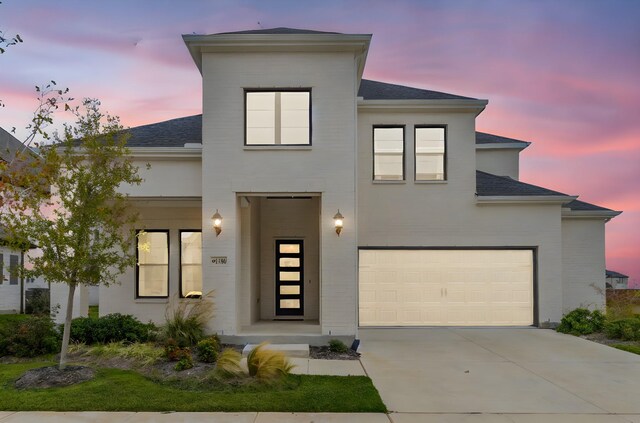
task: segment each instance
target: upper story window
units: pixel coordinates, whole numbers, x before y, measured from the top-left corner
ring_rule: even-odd
[[[445,163],[446,145],[446,134],[445,127],[424,126],[415,128],[415,181],[444,181],[446,178],[446,167]]]
[[[307,90],[285,90],[263,91],[245,90],[246,114],[245,145],[311,145],[311,91]]]
[[[153,298],[164,297],[168,297],[169,283],[169,230],[148,230],[143,232],[139,232],[137,238],[137,260],[136,283],[136,296]]]
[[[374,157],[373,170],[373,179],[380,181],[404,181],[404,126],[386,126],[384,127],[373,127],[373,153]]]

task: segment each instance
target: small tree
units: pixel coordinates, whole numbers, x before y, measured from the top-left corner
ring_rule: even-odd
[[[86,99],[81,107],[72,110],[76,117],[75,125],[65,125],[63,134],[54,134],[54,144],[40,147],[38,156],[26,151],[0,168],[4,182],[1,193],[4,206],[0,214],[0,226],[4,228],[6,241],[11,247],[22,248],[26,245],[34,245],[42,249],[42,256],[32,259],[33,269],[21,269],[26,277],[44,277],[48,282],[68,284],[69,289],[59,366],[63,370],[66,365],[75,289],[79,286],[115,284],[118,276],[135,263],[135,251],[132,247],[135,234],[132,228],[138,216],[127,207],[126,196],[117,190],[121,184],[140,184],[142,180],[128,156],[126,145],[127,135],[117,118],[100,112],[98,100]]]

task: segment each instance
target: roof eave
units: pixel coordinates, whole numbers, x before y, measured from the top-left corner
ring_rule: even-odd
[[[202,53],[231,52],[280,52],[303,51],[351,51],[357,54],[358,60],[358,72],[360,78],[364,69],[364,65],[372,36],[372,34],[229,34],[195,35],[186,34],[182,37],[194,61],[202,74]]]
[[[609,220],[621,214],[623,211],[605,210],[572,210],[568,208],[563,208],[562,213],[562,218],[583,219],[602,219]]]
[[[559,204],[561,205],[574,200],[578,197],[576,196],[554,195],[531,195],[509,196],[490,196],[476,195],[476,202],[478,205],[493,204],[530,204],[534,203],[539,204]]]
[[[476,144],[476,149],[486,150],[503,149],[516,149],[521,151],[527,148],[531,145],[531,142],[511,142],[509,143],[492,143]]]
[[[397,99],[399,100],[366,100],[358,97],[358,110],[369,111],[385,111],[394,112],[416,111],[445,112],[473,112],[479,115],[484,109],[488,103],[488,100],[470,99],[441,99],[419,100]]]

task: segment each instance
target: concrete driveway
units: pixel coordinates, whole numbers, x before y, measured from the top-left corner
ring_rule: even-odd
[[[389,417],[395,423],[420,422],[586,422],[640,422],[640,356],[553,331],[529,328],[517,329],[479,329],[422,328],[418,329],[360,329],[362,363],[391,413]]]

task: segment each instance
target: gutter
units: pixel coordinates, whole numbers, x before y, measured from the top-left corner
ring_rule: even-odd
[[[395,112],[418,111],[427,111],[440,113],[453,112],[475,112],[477,117],[483,111],[488,103],[488,100],[469,99],[413,100],[365,100],[358,96],[358,111],[380,111]]]
[[[540,195],[518,196],[481,196],[476,193],[476,202],[478,205],[493,204],[529,204],[533,203],[544,204],[558,204],[562,205],[579,198],[576,196],[560,195]]]
[[[513,149],[524,150],[532,144],[531,142],[523,142],[517,143],[496,143],[480,144],[476,144],[476,150],[486,150],[507,149]]]

